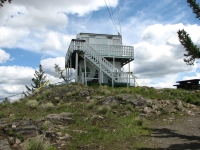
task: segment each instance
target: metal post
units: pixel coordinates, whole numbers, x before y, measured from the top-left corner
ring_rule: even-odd
[[[129,82],[128,80],[129,84],[129,88],[130,86],[130,61],[129,64]]]
[[[112,87],[114,87],[114,85],[113,76],[114,72],[112,72]]]
[[[128,73],[127,75],[127,89],[128,87]]]
[[[67,67],[68,72],[67,81],[69,85],[69,62],[68,64],[68,69]]]
[[[84,73],[81,73],[82,80],[82,84],[84,84]]]
[[[66,79],[67,77],[67,69],[66,70]],[[67,67],[67,63],[66,66]]]
[[[70,79],[69,84],[72,80],[71,78],[72,76],[72,61],[70,56]]]
[[[102,80],[101,81],[102,74],[102,57],[100,60],[100,65],[99,78],[99,83],[101,86]]]
[[[112,87],[114,87],[114,67],[112,70]],[[113,66],[115,66],[115,60],[113,56]]]
[[[86,69],[86,61],[85,52],[84,55],[84,68],[85,80],[85,85],[87,85],[87,77],[86,74],[87,76]]]
[[[102,84],[104,82],[103,73],[102,71],[101,75],[102,79],[101,78],[102,83],[101,81]]]
[[[135,81],[135,75],[134,77],[134,87],[136,87],[136,82],[135,84],[136,79]]]
[[[78,53],[76,51],[76,82],[78,82]]]
[[[115,58],[113,56],[113,65],[115,68]]]

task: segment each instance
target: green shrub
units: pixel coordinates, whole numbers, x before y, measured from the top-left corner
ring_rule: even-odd
[[[94,108],[96,104],[96,102],[94,101],[90,102],[86,105],[86,107],[89,111],[90,110]]]
[[[50,102],[47,103],[42,105],[41,107],[45,109],[47,111],[49,111],[53,109],[54,108],[54,104]]]
[[[161,112],[161,114],[166,115],[170,114],[169,113],[166,109],[162,109]]]
[[[36,109],[39,105],[39,103],[35,100],[29,100],[26,104],[27,106],[33,109]]]
[[[99,108],[98,106],[97,113],[100,114],[105,114],[109,111],[109,107],[105,106],[100,106]]]
[[[7,117],[7,114],[3,112],[0,112],[0,119],[3,118]]]
[[[41,135],[30,139],[29,139],[25,142],[25,146],[24,149],[27,150],[48,150],[50,148],[50,144],[47,140],[46,142],[43,135],[42,137]]]

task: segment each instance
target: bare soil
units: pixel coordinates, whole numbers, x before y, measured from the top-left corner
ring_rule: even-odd
[[[147,127],[152,131],[152,135],[144,138],[144,143],[145,147],[143,148],[137,148],[140,150],[155,150],[153,149],[162,150],[200,150],[200,111],[198,110],[192,115],[181,114],[175,115],[171,115],[165,116],[164,118],[154,119],[156,120]]]

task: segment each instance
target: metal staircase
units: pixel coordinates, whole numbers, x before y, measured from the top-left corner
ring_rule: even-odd
[[[85,57],[87,61],[96,67],[101,71],[107,76],[109,77],[112,82],[128,82],[128,78],[130,78],[130,77],[129,73],[125,73],[121,71],[112,64],[98,53],[95,49],[83,40],[72,40],[72,42],[71,42],[65,59],[66,63],[67,64],[73,52],[79,52],[79,54],[83,59],[85,55]]]

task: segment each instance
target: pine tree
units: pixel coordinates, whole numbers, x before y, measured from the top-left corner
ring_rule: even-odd
[[[178,34],[179,40],[180,42],[184,47],[187,53],[188,54],[184,54],[185,57],[187,57],[183,59],[186,64],[189,65],[194,65],[195,59],[200,59],[200,48],[196,47],[198,46],[194,44],[191,39],[188,33],[183,29],[177,32]],[[192,8],[194,14],[196,14],[196,18],[200,19],[200,5],[198,4],[197,4],[196,0],[187,0],[188,5]]]
[[[42,67],[41,63],[39,66],[39,70],[37,70],[39,71],[35,70],[35,74],[33,75],[36,77],[32,78],[32,80],[33,84],[31,84],[32,88],[29,87],[25,85],[26,89],[27,89],[27,93],[30,94],[34,92],[34,91],[40,87],[46,82],[45,77],[46,79],[46,75],[44,75],[44,72],[42,68]]]
[[[0,0],[0,7],[3,7],[4,2],[8,1],[7,0]],[[11,3],[12,0],[8,0],[9,3]]]
[[[59,73],[60,73],[60,79],[62,79],[66,82],[67,82],[67,78],[63,75],[63,71],[65,71],[61,69],[58,64],[55,64],[54,67],[56,72]]]

